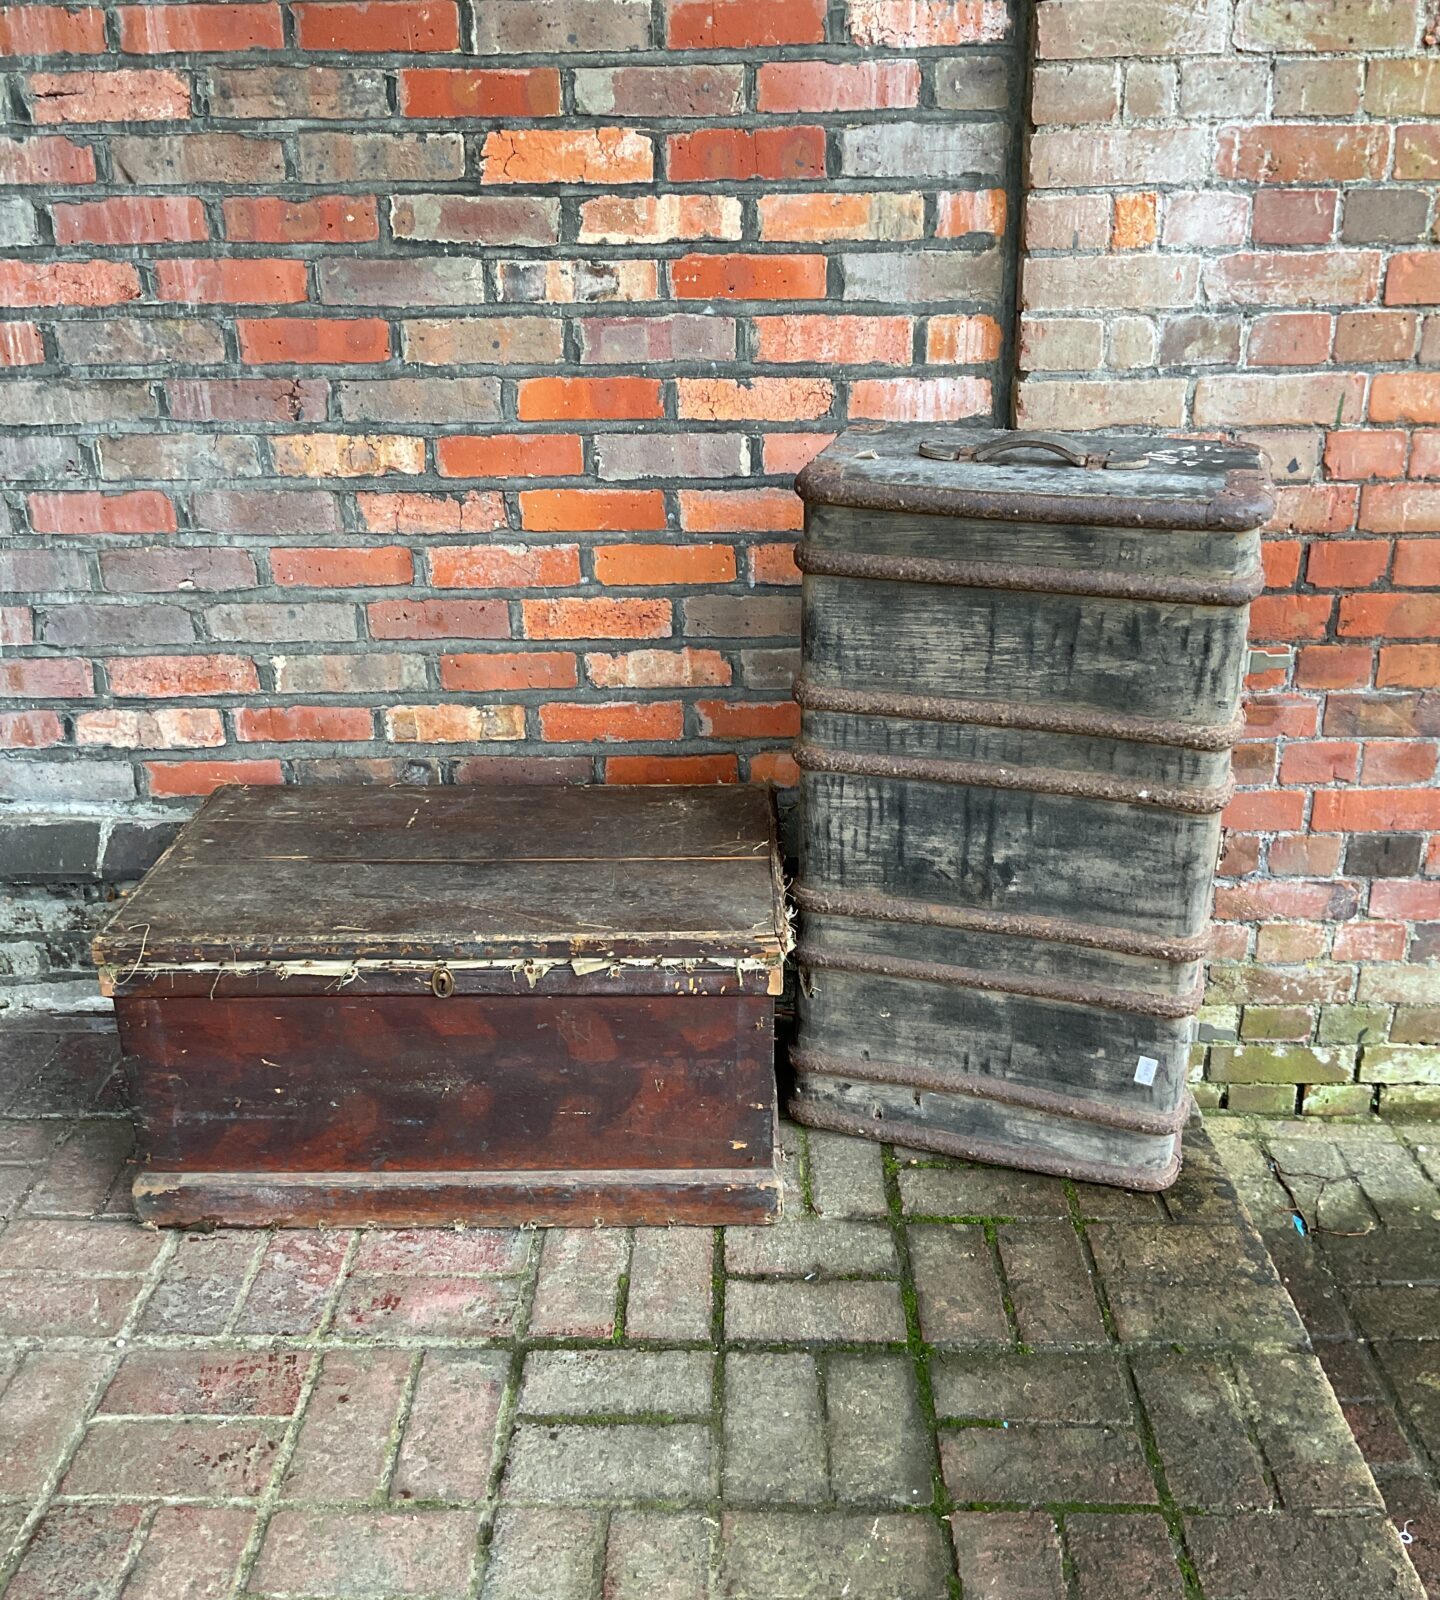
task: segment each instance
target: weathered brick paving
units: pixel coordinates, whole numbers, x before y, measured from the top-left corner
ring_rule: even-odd
[[[125,1217],[125,1127],[113,1087],[114,1043],[108,1032],[0,1031],[0,1568],[6,1600],[302,1597],[306,1600],[1089,1600],[1424,1600],[1422,1590],[1288,1295],[1204,1135],[1196,1131],[1185,1178],[1163,1202],[791,1131],[788,1219],[776,1229],[146,1234]],[[1395,1227],[1392,1261],[1338,1236],[1324,1246],[1355,1315],[1392,1316],[1366,1276],[1435,1261],[1436,1229]],[[1383,1383],[1417,1396],[1412,1426],[1433,1427],[1421,1363],[1386,1350]]]
[[[1311,1333],[1316,1349],[1394,1520],[1413,1536],[1408,1550],[1432,1597],[1440,1596],[1440,1136],[1435,1125],[1336,1124],[1317,1128],[1288,1121],[1226,1119],[1215,1123],[1217,1143]],[[1309,1233],[1302,1238],[1294,1223],[1297,1208]]]

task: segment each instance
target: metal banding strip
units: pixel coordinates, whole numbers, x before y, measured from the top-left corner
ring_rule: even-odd
[[[800,909],[818,914],[887,922],[906,922],[1007,936],[1038,939],[1183,964],[1203,960],[1209,952],[1209,930],[1194,936],[1166,936],[1053,917],[989,911],[979,908],[941,905],[882,893],[811,888],[797,883],[790,892]]]
[[[794,684],[794,696],[802,708],[818,711],[976,725],[1162,745],[1215,753],[1230,748],[1244,732],[1244,717],[1238,713],[1229,723],[1205,725],[1082,710],[1060,706],[1030,705],[975,699],[916,695],[887,691],[842,689],[814,684],[802,676]]]
[[[1193,1015],[1203,1000],[1203,981],[1198,980],[1189,992],[1178,996],[1150,995],[1109,985],[1093,985],[971,968],[907,958],[821,951],[803,940],[793,956],[799,967],[838,970],[1026,996],[1032,998],[1169,1019],[1180,1019]]]
[[[1244,606],[1262,592],[1265,578],[1259,570],[1229,581],[1181,578],[1157,579],[1115,570],[1088,570],[995,562],[964,562],[921,557],[880,555],[835,551],[802,541],[796,548],[795,559],[802,572],[834,577],[1074,595],[1224,607]]]
[[[941,1073],[922,1065],[878,1062],[839,1056],[822,1049],[793,1044],[788,1055],[798,1073],[913,1088],[992,1101],[1055,1116],[1138,1133],[1161,1135],[1180,1131],[1190,1112],[1190,1092],[1182,1088],[1178,1104],[1170,1111],[1153,1111],[1082,1100],[1038,1087],[975,1073]]]
[[[1233,779],[1207,789],[1151,785],[1137,781],[1046,767],[1014,767],[991,763],[950,761],[932,758],[914,758],[824,749],[801,741],[795,746],[794,757],[800,769],[821,773],[880,777],[1085,798],[1117,803],[1141,805],[1203,816],[1221,812],[1234,794]]]
[[[797,1093],[788,1102],[789,1115],[802,1124],[874,1140],[878,1139],[999,1166],[1012,1166],[1020,1156],[1027,1168],[1055,1176],[1093,1182],[1137,1192],[1156,1192],[1168,1188],[1178,1175],[1180,1166],[1180,1134],[1174,1134],[1175,1154],[1162,1170],[1137,1169],[1085,1158],[1062,1156],[1038,1146],[1002,1146],[989,1141],[967,1138],[941,1130],[930,1130],[916,1123],[860,1117],[837,1111]]]

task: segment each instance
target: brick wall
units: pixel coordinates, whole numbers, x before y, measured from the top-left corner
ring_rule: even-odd
[[[1440,156],[1440,60],[1434,59],[1434,6],[1388,0],[1039,0],[1033,75],[1018,416],[1025,426],[1139,424],[1233,431],[1265,447],[1283,488],[1266,550],[1269,590],[1254,606],[1250,731],[1236,753],[1237,795],[1227,819],[1202,1099],[1241,1108],[1288,1109],[1347,1114],[1379,1103],[1392,1111],[1440,1110],[1440,642],[1440,271],[1434,188]]]
[[[13,875],[112,878],[145,854],[144,833],[223,781],[788,780],[797,618],[793,473],[849,419],[989,420],[1008,411],[1014,269],[1005,239],[1017,148],[1020,38],[1004,0],[766,0],[297,0],[0,7],[9,125],[0,135],[1,478],[12,535],[4,561],[0,799],[50,825],[8,850]],[[45,894],[26,900],[11,961],[45,974],[76,965],[86,914]]]

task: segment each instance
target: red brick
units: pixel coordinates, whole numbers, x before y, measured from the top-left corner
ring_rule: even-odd
[[[491,533],[507,525],[503,499],[494,492],[470,491],[460,495],[416,493],[360,493],[355,498],[362,523],[368,531],[396,534]]]
[[[741,214],[739,200],[729,196],[690,193],[656,195],[607,195],[582,202],[579,239],[583,242],[628,243],[656,243],[682,239],[733,239],[741,236]]]
[[[443,655],[440,659],[440,679],[443,688],[453,691],[483,693],[573,687],[578,683],[577,660],[573,653],[533,651]]]
[[[1420,645],[1396,645],[1381,648],[1376,678],[1376,687],[1419,688],[1440,688],[1440,646]]]
[[[1417,740],[1369,740],[1365,742],[1361,781],[1366,786],[1401,786],[1429,783],[1435,775],[1437,763],[1437,747],[1435,743]]]
[[[1355,125],[1266,124],[1220,130],[1217,166],[1219,177],[1263,184],[1351,183],[1381,178],[1388,150],[1388,130],[1381,126]]]
[[[106,663],[112,693],[119,697],[148,699],[254,693],[260,685],[254,660],[234,655],[205,656],[162,656],[114,658]]]
[[[223,4],[158,4],[124,5],[117,8],[120,23],[122,51],[131,54],[151,55],[180,52],[220,52],[281,49],[284,43],[280,6],[273,4],[228,0]]]
[[[1306,793],[1298,790],[1277,791],[1256,790],[1238,792],[1226,807],[1222,819],[1224,827],[1245,831],[1297,831],[1303,824]]]
[[[482,182],[486,184],[541,184],[561,182],[581,184],[623,184],[651,182],[654,169],[654,148],[649,138],[634,129],[606,127],[593,129],[499,129],[486,135],[482,151]]]
[[[1390,557],[1390,543],[1384,539],[1326,540],[1310,546],[1306,567],[1307,581],[1318,588],[1364,588],[1376,582],[1384,576]]]
[[[106,51],[104,12],[96,7],[75,8],[39,4],[0,7],[0,56],[9,57],[32,55],[77,54],[100,54]]]
[[[748,762],[748,781],[753,784],[773,784],[780,787],[793,788],[799,783],[799,768],[793,755],[786,751],[768,751],[752,755]]]
[[[595,578],[602,584],[628,586],[727,583],[734,581],[736,574],[735,556],[732,546],[721,544],[681,546],[627,543],[597,546],[594,553]]]
[[[1400,587],[1440,587],[1440,539],[1401,539],[1396,544],[1392,583]]]
[[[1370,531],[1385,533],[1423,533],[1440,532],[1440,484],[1368,484],[1361,494],[1360,525]]]
[[[1008,211],[1008,201],[1004,190],[996,189],[941,193],[937,198],[936,238],[960,238],[975,234],[999,236],[1004,233]]]
[[[1414,355],[1418,320],[1412,312],[1365,311],[1342,311],[1337,318],[1335,353],[1338,362],[1359,364],[1408,361]]]
[[[529,531],[558,532],[622,532],[663,530],[666,525],[664,494],[657,490],[534,489],[521,491],[518,497],[523,528]]]
[[[446,120],[479,117],[546,117],[560,114],[560,73],[552,67],[523,70],[491,70],[472,68],[412,68],[399,72],[401,110],[407,117]]]
[[[698,254],[685,256],[669,264],[671,288],[677,299],[765,300],[823,298],[826,292],[826,259],[819,255],[788,255]]]
[[[983,315],[959,315],[943,314],[929,318],[926,333],[926,360],[931,363],[964,365],[985,363],[999,358],[1003,344],[1003,335],[996,319]]]
[[[684,648],[679,650],[638,649],[617,653],[588,653],[585,657],[586,672],[590,682],[598,688],[654,688],[708,686],[728,686],[732,680],[731,666],[717,650]]]
[[[561,476],[578,474],[584,471],[582,439],[576,434],[514,434],[477,436],[442,436],[437,442],[437,456],[440,475],[450,477],[485,477]]]
[[[1316,785],[1355,781],[1359,768],[1360,746],[1355,741],[1317,741],[1290,743],[1281,754],[1279,773],[1281,783],[1287,786],[1300,785]]]
[[[351,53],[452,51],[459,47],[458,10],[452,0],[356,0],[352,3],[333,3],[329,0],[303,0],[291,7],[296,21],[297,41],[302,49]]]
[[[477,741],[522,739],[525,732],[525,714],[522,706],[493,704],[478,707],[454,705],[406,705],[390,707],[385,714],[386,735],[392,740],[407,743],[471,743]]]
[[[795,560],[795,546],[790,543],[766,543],[752,546],[748,552],[749,576],[752,585],[793,585],[801,582],[801,575]]]
[[[652,638],[670,637],[673,625],[670,602],[665,599],[589,599],[526,600],[522,604],[524,635],[531,639]]]
[[[325,478],[348,477],[372,478],[389,473],[418,474],[424,470],[425,454],[424,439],[415,436],[371,434],[361,435],[313,432],[308,434],[272,436],[270,448],[276,471],[284,476]]]
[[[966,376],[947,378],[858,379],[850,384],[848,410],[851,419],[874,419],[900,421],[951,421],[989,414],[992,402],[990,379]]]
[[[1299,541],[1268,538],[1262,544],[1261,556],[1266,588],[1293,588],[1298,578],[1301,548]]]
[[[1327,434],[1324,460],[1326,473],[1330,478],[1347,479],[1387,478],[1404,476],[1408,438],[1402,430],[1348,429]]]
[[[1377,880],[1371,887],[1370,906],[1372,914],[1381,917],[1391,917],[1408,921],[1431,921],[1440,919],[1440,882],[1431,882],[1396,880]]]
[[[11,698],[70,698],[93,695],[94,690],[92,669],[89,663],[75,659],[42,658],[26,660],[0,660],[0,696]]]
[[[803,526],[804,508],[799,498],[791,489],[717,490],[682,490],[678,491],[681,527],[687,531],[703,533],[797,531]]]
[[[33,117],[36,124],[171,121],[188,119],[191,111],[188,80],[178,73],[161,69],[121,69],[105,72],[32,73],[27,80]]]
[[[758,69],[756,110],[770,113],[839,112],[902,108],[918,104],[921,71],[914,60],[872,60],[849,64],[819,61],[767,62]]]
[[[1113,203],[1113,221],[1110,239],[1111,249],[1116,251],[1148,248],[1155,243],[1158,232],[1158,194],[1152,191],[1116,194]]]
[[[64,742],[64,727],[57,713],[47,710],[0,712],[0,748],[39,748],[52,746]]]
[[[163,260],[155,263],[157,298],[167,301],[265,305],[306,300],[307,295],[305,262],[299,260],[233,259],[212,259]]]
[[[1405,949],[1407,930],[1404,924],[1377,922],[1339,924],[1334,928],[1332,953],[1335,961],[1390,961],[1403,959]]]
[[[741,380],[723,377],[677,378],[678,415],[683,419],[710,421],[765,420],[793,421],[809,420],[826,415],[834,404],[835,385],[824,377],[758,377]]]
[[[408,584],[413,580],[413,559],[409,550],[398,546],[335,548],[314,547],[273,549],[269,555],[273,581],[278,585],[328,588],[363,586],[386,586]]]
[[[509,544],[491,544],[483,546],[443,546],[432,549],[428,557],[432,582],[436,588],[524,588],[577,585],[581,580],[578,546],[572,544],[532,546]]]
[[[1212,302],[1267,307],[1281,305],[1346,305],[1368,302],[1375,297],[1379,282],[1381,256],[1374,250],[1319,250],[1315,251],[1238,252],[1212,259],[1206,266],[1203,279],[1206,294]]]
[[[832,433],[787,432],[765,436],[762,445],[762,463],[765,474],[793,476],[801,470],[837,437]]]
[[[1386,276],[1384,299],[1386,305],[1415,305],[1434,306],[1440,303],[1440,250],[1398,252],[1390,260]]]
[[[1361,493],[1356,486],[1341,484],[1310,484],[1306,485],[1280,485],[1276,492],[1276,513],[1270,526],[1288,528],[1299,534],[1332,534],[1349,530],[1354,526]]]
[[[236,324],[242,361],[248,364],[301,363],[314,364],[374,363],[388,359],[390,352],[388,324],[379,318],[326,319],[297,317],[276,318],[238,318]]]
[[[508,604],[502,600],[408,599],[373,602],[366,607],[371,637],[377,639],[424,639],[453,637],[478,639],[507,638],[510,634]]]
[[[210,237],[202,201],[189,197],[144,196],[114,198],[70,204],[56,204],[51,208],[57,245],[82,244],[113,245],[202,241]]]
[[[1369,647],[1348,645],[1314,645],[1301,648],[1296,656],[1295,681],[1298,687],[1323,689],[1368,687],[1374,667],[1374,653]]]
[[[1236,743],[1231,752],[1232,774],[1237,784],[1246,787],[1272,787],[1276,779],[1278,746],[1275,741],[1247,741]]]
[[[759,5],[753,0],[667,0],[666,42],[671,49],[733,49],[766,48],[777,45],[821,44],[825,37],[825,0],[771,0]]]
[[[34,617],[30,606],[0,605],[0,646],[30,644],[34,642]]]
[[[249,197],[225,199],[222,204],[226,238],[238,242],[301,243],[363,242],[377,239],[379,231],[375,198],[367,196],[320,196],[295,202],[277,197]]]
[[[245,708],[235,712],[236,737],[243,742],[292,742],[303,741],[336,742],[368,740],[374,736],[373,713],[365,707],[289,706]]]
[[[46,359],[43,340],[38,324],[27,322],[8,321],[0,325],[0,367],[18,367],[43,363]]]
[[[330,388],[324,380],[275,377],[240,379],[172,379],[164,385],[172,417],[194,421],[322,422],[326,416]]]
[[[1369,414],[1371,421],[1431,424],[1440,423],[1440,373],[1405,372],[1401,373],[1377,373],[1372,381]]]
[[[1302,835],[1281,835],[1271,840],[1266,855],[1267,865],[1273,874],[1284,876],[1317,877],[1333,877],[1338,875],[1342,841],[1334,837]]]
[[[1375,594],[1344,596],[1340,601],[1338,632],[1343,636],[1376,638],[1393,640],[1411,638],[1425,639],[1440,637],[1440,593],[1428,594]]]
[[[1255,195],[1252,216],[1252,238],[1257,245],[1307,245],[1328,243],[1333,239],[1338,203],[1338,190],[1307,190],[1263,189]]]
[[[1290,365],[1313,366],[1324,365],[1329,355],[1332,333],[1332,320],[1326,313],[1292,312],[1257,317],[1251,326],[1246,359],[1249,366]]]
[[[704,756],[608,756],[604,763],[604,782],[614,784],[637,785],[732,783],[738,781],[738,760],[734,754],[717,754]]]
[[[119,304],[140,298],[140,286],[135,267],[125,262],[111,261],[77,261],[47,262],[35,260],[0,260],[0,304],[9,307],[48,307],[71,306],[94,307]]]
[[[1393,176],[1400,181],[1419,181],[1432,184],[1440,174],[1440,129],[1433,123],[1400,125],[1395,131],[1395,154]]]
[[[225,743],[224,723],[219,711],[207,708],[172,707],[146,711],[111,708],[80,713],[75,719],[75,736],[77,745],[114,748],[179,748],[218,747]]]
[[[1271,694],[1251,696],[1244,704],[1245,726],[1253,732],[1282,737],[1312,737],[1317,733],[1320,703],[1319,698],[1296,695]]]
[[[858,193],[828,190],[810,193],[778,193],[759,196],[758,205],[761,239],[767,241],[824,242],[854,239],[869,240],[919,239],[923,231],[923,202],[920,194]]]
[[[108,493],[96,491],[33,492],[27,499],[31,527],[35,533],[75,535],[84,534],[144,534],[176,531],[177,524],[174,506],[166,494],[153,490]]]
[[[562,376],[521,379],[518,385],[517,416],[523,421],[618,420],[648,420],[663,416],[660,380],[643,377],[613,377],[599,378]]]
[[[794,702],[757,703],[740,701],[709,700],[698,702],[696,707],[702,736],[743,739],[754,738],[792,738],[798,735],[800,727],[800,710]]]
[[[762,316],[754,319],[757,340],[756,357],[761,362],[818,364],[881,364],[908,366],[911,360],[914,321],[909,316],[817,315],[798,314],[785,316]]]
[[[705,129],[670,135],[667,141],[667,173],[672,182],[745,181],[755,179],[792,180],[825,177],[825,131],[817,126],[789,125],[783,127],[748,130],[739,128]]]
[[[158,798],[203,796],[226,784],[277,785],[284,781],[280,760],[274,758],[250,760],[218,760],[165,763],[145,762],[151,795]]]
[[[83,184],[93,182],[96,175],[94,152],[89,146],[78,144],[63,136],[42,136],[19,139],[0,137],[0,183],[20,185],[44,184],[49,185]]]
[[[683,707],[678,701],[640,704],[629,702],[608,702],[596,704],[549,703],[540,708],[541,737],[548,742],[610,742],[678,739],[683,733]]]
[[[1311,828],[1318,832],[1357,832],[1422,831],[1440,828],[1440,787],[1409,790],[1343,789],[1320,791],[1314,795]]]
[[[1429,478],[1440,477],[1440,430],[1417,430],[1410,435],[1411,449],[1410,476],[1416,478]]]
[[[1001,0],[944,0],[917,5],[914,0],[851,0],[847,8],[850,34],[855,44],[888,48],[917,48],[999,42],[1009,33],[1011,8]]]

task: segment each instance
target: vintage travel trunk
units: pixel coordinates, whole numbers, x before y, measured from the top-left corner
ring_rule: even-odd
[[[769,795],[741,788],[400,788],[224,788],[209,800],[94,941],[104,990],[114,998],[138,1128],[137,1212],[161,1224],[723,1223],[768,1221],[779,1210],[772,998],[780,989],[785,921]]]
[[[799,558],[804,575],[800,853],[795,1115],[800,1121],[927,1149],[1147,1190],[1175,1179],[1220,831],[1245,668],[1248,603],[1262,588],[1258,529],[1273,507],[1258,453],[1247,447],[1165,438],[1024,435],[922,426],[852,428],[799,476],[808,516]]]

